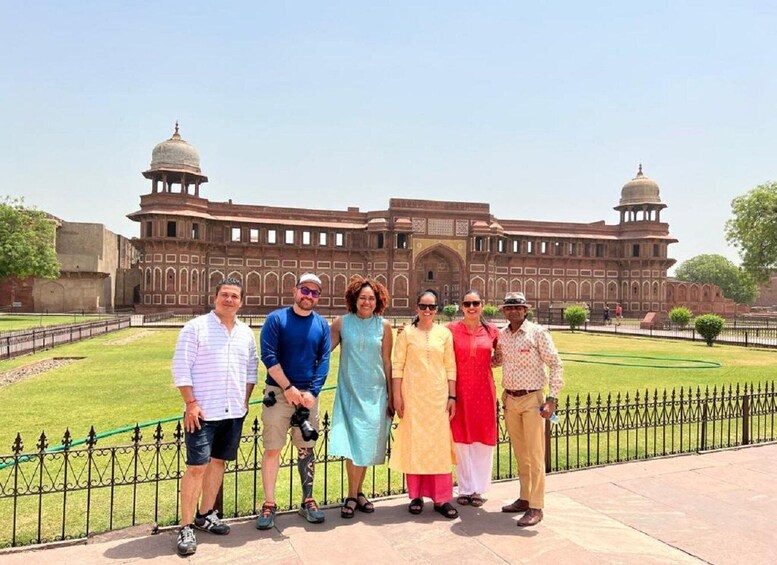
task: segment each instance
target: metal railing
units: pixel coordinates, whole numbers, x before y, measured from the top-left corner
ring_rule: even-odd
[[[4,333],[0,336],[0,359],[6,359],[51,348],[55,346],[71,343],[106,333],[130,327],[130,316],[122,316],[95,321],[82,323],[50,326]]]
[[[152,424],[151,438],[144,441],[144,429],[139,425],[131,430],[130,444],[98,446],[99,435],[92,429],[85,441],[75,442],[67,430],[57,450],[49,450],[49,436],[42,432],[33,452],[25,452],[23,438],[18,433],[10,455],[0,456],[0,512],[10,527],[0,532],[0,548],[83,537],[91,533],[151,522],[162,526],[179,522],[179,488],[185,465],[185,449],[180,421],[166,425]],[[710,389],[658,391],[630,394],[566,397],[559,407],[560,423],[546,428],[546,468],[550,472],[775,441],[776,394],[774,382],[754,385],[733,385]],[[228,464],[223,487],[222,514],[229,517],[254,515],[264,499],[260,480],[262,452],[260,421],[256,418],[245,426],[237,460]],[[330,421],[327,413],[321,420],[321,437],[316,446],[317,463],[314,495],[321,505],[338,503],[346,495],[347,481],[344,460],[328,455]],[[282,456],[276,491],[281,510],[294,508],[301,498],[296,467],[296,451],[288,445]],[[365,489],[372,498],[405,492],[404,476],[385,465],[369,468]],[[494,455],[494,479],[514,478],[517,471],[500,409],[498,439]],[[390,438],[386,452],[392,451]]]

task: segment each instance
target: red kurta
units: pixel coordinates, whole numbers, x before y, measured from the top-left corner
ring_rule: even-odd
[[[480,323],[474,332],[470,331],[461,320],[448,325],[452,333],[457,370],[456,395],[456,415],[451,421],[454,442],[469,444],[476,442],[493,446],[497,441],[496,396],[495,385],[491,365],[492,354],[498,333],[497,328],[489,323],[488,330]]]

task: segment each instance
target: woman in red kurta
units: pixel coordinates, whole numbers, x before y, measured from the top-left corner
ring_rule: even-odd
[[[486,323],[482,318],[483,302],[478,290],[469,290],[462,301],[464,320],[451,323],[448,327],[452,331],[457,370],[456,393],[456,412],[451,424],[457,457],[457,476],[459,487],[458,503],[464,505],[482,506],[484,501],[481,495],[490,488],[493,460],[493,451],[497,439],[496,394],[491,362],[495,347],[498,331],[494,325]]]

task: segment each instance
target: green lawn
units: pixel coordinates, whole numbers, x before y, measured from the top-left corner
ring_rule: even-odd
[[[0,453],[9,454],[16,433],[21,431],[26,453],[35,454],[37,437],[45,429],[51,448],[59,443],[67,427],[76,439],[86,435],[91,424],[100,432],[175,415],[181,411],[181,400],[170,375],[170,361],[178,331],[172,330],[128,329],[29,356],[0,362],[0,372],[42,359],[67,356],[85,357],[72,364],[0,389]],[[582,333],[554,332],[555,341],[565,360],[565,387],[560,397],[562,408],[569,394],[573,404],[576,397],[620,395],[685,388],[718,387],[735,383],[774,381],[777,374],[777,352],[720,345],[711,348],[699,343]],[[178,480],[112,488],[112,477],[152,476],[156,473],[175,475],[182,462],[173,447],[155,453],[153,447],[135,457],[131,448],[112,457],[97,452],[106,445],[130,444],[131,432],[99,440],[91,469],[100,488],[91,489],[90,532],[130,525],[134,506],[137,522],[175,523]],[[52,493],[43,497],[42,537],[51,539],[61,534],[62,506],[67,503],[66,535],[79,536],[86,532],[85,514],[87,491],[70,491],[67,497]],[[229,514],[250,514],[263,499],[262,484],[251,471],[228,475],[225,484],[225,511]],[[321,501],[337,501],[344,494],[343,462],[335,461],[317,465],[315,496]],[[21,496],[17,502],[19,544],[36,538],[38,496]],[[369,470],[366,492],[401,491],[403,476],[382,466]],[[282,467],[278,482],[278,501],[284,508],[298,503],[298,479],[295,465]],[[626,356],[706,360],[722,364],[720,368],[692,369],[621,366],[601,363],[688,365],[683,361],[634,359]],[[80,457],[69,459],[70,484],[86,484],[89,467],[82,451]],[[250,441],[241,448],[239,465],[250,469],[261,455],[261,443]],[[498,460],[502,478],[515,469],[506,445],[501,445]],[[40,468],[35,460],[19,465],[19,470],[34,488]],[[571,443],[564,454],[575,465],[591,453],[584,447]],[[330,412],[334,396],[331,390],[321,394],[321,413]],[[261,415],[261,404],[252,405],[244,432],[250,435],[250,424]],[[62,456],[47,461],[47,472],[62,473]],[[328,386],[336,385],[339,350],[334,354]],[[9,487],[13,474],[10,467],[0,473],[0,486]],[[0,510],[5,516],[12,512],[12,498],[0,499]],[[626,441],[651,443],[634,430]],[[153,443],[153,428],[143,430],[143,443]],[[0,547],[10,544],[10,533],[0,534]],[[173,424],[167,424],[165,441],[170,441]],[[294,451],[288,449],[284,460],[291,461]],[[317,447],[321,459],[324,442],[319,440]],[[603,451],[612,454],[616,447],[608,445]],[[627,451],[624,443],[618,450],[621,457]],[[501,382],[501,370],[496,370],[497,385]],[[586,357],[579,353],[605,355],[601,357]],[[260,399],[261,389],[255,392],[255,400]],[[613,436],[599,435],[603,442]],[[107,509],[114,508],[112,519]]]
[[[106,316],[73,314],[72,315],[60,314],[56,315],[34,314],[4,315],[0,313],[0,333],[37,328],[46,326],[87,322],[100,320],[106,318]]]
[[[77,356],[85,358],[69,365],[0,389],[0,453],[8,453],[17,432],[21,433],[28,451],[44,429],[50,439],[50,446],[58,443],[67,427],[75,437],[84,437],[92,424],[98,433],[126,426],[173,416],[181,411],[180,397],[170,376],[170,362],[178,331],[128,329],[28,356],[0,362],[0,372],[45,358]],[[738,383],[771,381],[777,378],[777,351],[719,345],[710,348],[701,343],[583,333],[554,332],[554,339],[565,360],[565,386],[561,395],[562,405],[565,396],[629,393],[687,387],[711,387]],[[671,362],[570,355],[579,352],[587,353],[660,357],[707,360],[720,363],[723,367],[708,369],[667,369],[619,366],[574,362],[580,360],[608,363],[670,364]],[[333,355],[328,387],[336,385],[339,349]],[[325,391],[321,398],[321,413],[331,409],[334,393]],[[142,331],[142,338],[122,344],[115,342]],[[260,414],[260,405],[252,405],[249,420]],[[501,369],[496,371],[497,384],[501,383]],[[261,389],[255,391],[254,400],[260,399]]]

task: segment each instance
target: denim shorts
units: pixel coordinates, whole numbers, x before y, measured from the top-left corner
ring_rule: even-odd
[[[191,433],[185,432],[185,441],[187,452],[186,464],[194,466],[207,464],[213,458],[229,461],[235,461],[242,431],[245,416],[240,418],[207,421],[199,420],[201,428]]]

